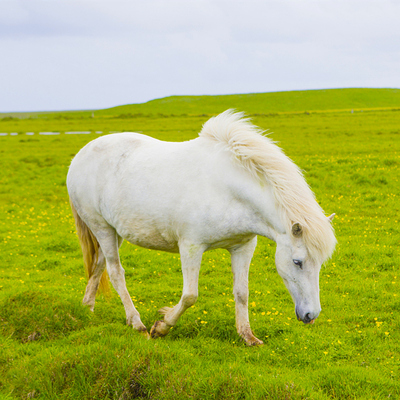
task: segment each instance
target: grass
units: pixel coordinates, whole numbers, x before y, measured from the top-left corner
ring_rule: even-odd
[[[400,89],[329,89],[327,90],[295,91],[233,95],[209,96],[173,96],[154,100],[141,104],[126,105],[103,110],[95,114],[104,115],[123,115],[140,113],[145,114],[159,114],[164,115],[166,112],[177,115],[185,114],[190,115],[217,113],[224,111],[228,108],[235,108],[257,114],[286,113],[295,113],[315,110],[335,110],[354,109],[359,110],[373,108],[398,108],[400,104]]]
[[[36,127],[35,120],[52,120],[56,122],[55,129],[59,130],[72,125],[78,120],[80,123],[84,119],[104,117],[123,119],[139,118],[144,116],[149,117],[185,116],[217,114],[229,108],[234,108],[254,114],[270,115],[274,114],[324,111],[325,112],[342,110],[364,111],[374,109],[399,109],[400,103],[400,89],[329,89],[325,90],[295,91],[233,95],[207,96],[174,96],[153,100],[145,103],[124,105],[101,110],[73,111],[66,112],[4,113],[0,113],[1,121],[6,122],[21,119],[29,119],[28,126]],[[100,130],[104,129],[104,125],[99,125]],[[86,124],[86,126],[93,126],[93,124]]]
[[[307,114],[290,107],[290,93],[279,94],[289,105],[280,112],[269,112],[266,102],[263,115],[249,102],[238,108],[247,110],[259,126],[272,132],[271,136],[303,170],[326,214],[337,213],[334,223],[339,243],[333,257],[321,271],[321,300],[323,311],[314,326],[305,326],[296,320],[291,299],[274,267],[274,243],[260,237],[250,271],[250,312],[252,328],[265,345],[259,348],[247,348],[238,338],[235,328],[230,262],[227,251],[217,250],[203,256],[198,301],[181,319],[165,339],[149,341],[125,325],[124,309],[116,293],[108,301],[99,295],[94,314],[81,305],[85,284],[80,251],[68,203],[65,178],[70,160],[83,145],[99,135],[0,136],[0,399],[129,399],[140,398],[163,399],[382,399],[400,397],[400,307],[399,242],[400,112],[377,96],[375,104],[371,92],[347,94],[370,108],[361,112],[343,111],[354,107],[344,101],[342,108],[336,92],[329,92],[331,109],[316,108]],[[211,114],[216,98],[209,97],[194,105],[191,114],[174,116],[177,105],[172,98],[165,102],[161,117],[156,108],[134,117],[120,117],[120,109],[91,118],[91,114],[54,114],[32,119],[10,119],[0,122],[0,132],[86,130],[135,130],[165,140],[186,140],[195,137],[208,116],[202,115],[209,101]],[[146,250],[124,243],[121,252],[128,288],[148,329],[158,317],[157,309],[178,302],[182,285],[178,255]],[[292,104],[307,103],[315,92],[292,92]],[[224,108],[235,106],[243,100],[232,97],[232,104],[223,104]]]

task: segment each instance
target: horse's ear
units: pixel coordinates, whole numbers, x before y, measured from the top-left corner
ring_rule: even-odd
[[[292,233],[294,237],[301,237],[303,231],[301,225],[298,223],[296,223],[292,225]]]
[[[330,223],[331,222],[332,222],[336,214],[334,213],[332,214],[328,217],[327,217]]]

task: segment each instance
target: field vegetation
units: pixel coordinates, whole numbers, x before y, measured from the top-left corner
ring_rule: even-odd
[[[0,399],[141,399],[375,399],[400,398],[400,227],[400,90],[380,89],[339,90],[229,96],[175,97],[105,110],[78,112],[0,115],[0,132],[9,134],[0,138]],[[94,314],[81,304],[86,283],[80,250],[69,205],[65,179],[71,159],[85,144],[102,134],[118,131],[137,131],[163,140],[178,141],[195,138],[208,117],[228,108],[237,108],[251,115],[255,124],[268,131],[271,136],[302,169],[326,214],[337,213],[334,222],[338,243],[334,256],[323,267],[320,278],[322,313],[313,326],[306,326],[296,320],[292,301],[274,267],[275,243],[260,237],[250,270],[250,314],[253,331],[265,343],[263,347],[247,348],[236,334],[229,254],[221,249],[204,253],[201,272],[198,303],[186,312],[167,337],[150,341],[125,325],[124,309],[116,293],[109,299],[98,296]],[[148,329],[159,317],[157,309],[178,302],[182,286],[179,255],[147,250],[124,243],[120,252],[128,289]],[[91,131],[81,135],[63,134],[69,131]],[[39,135],[51,131],[59,135]]]

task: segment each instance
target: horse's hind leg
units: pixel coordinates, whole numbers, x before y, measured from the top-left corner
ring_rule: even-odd
[[[195,304],[198,296],[198,281],[202,255],[205,250],[203,246],[199,246],[180,243],[180,251],[183,279],[183,289],[181,298],[178,304],[172,308],[165,307],[158,311],[164,315],[164,319],[160,321],[156,321],[150,332],[151,337],[154,338],[165,336],[169,331],[171,327],[175,325],[182,314],[190,307]]]
[[[100,232],[95,232],[106,261],[107,271],[113,286],[119,295],[124,306],[126,314],[126,320],[127,324],[132,326],[135,329],[142,332],[147,332],[146,328],[142,322],[140,316],[133,303],[126,286],[125,275],[124,270],[121,265],[118,250],[122,242],[122,240],[117,234],[113,228],[109,227],[109,228]]]
[[[88,305],[91,311],[94,311],[95,301],[96,294],[99,286],[100,280],[106,266],[105,261],[105,257],[100,247],[98,253],[97,260],[94,260],[95,266],[94,264],[93,272],[89,279],[86,289],[85,295],[83,299],[83,304]]]
[[[234,284],[233,291],[235,300],[236,316],[236,325],[238,334],[243,338],[247,345],[251,346],[264,344],[263,342],[254,336],[250,326],[248,311],[248,276],[250,263],[257,243],[257,238],[255,238],[238,248],[229,250],[231,254],[232,270],[234,277]]]

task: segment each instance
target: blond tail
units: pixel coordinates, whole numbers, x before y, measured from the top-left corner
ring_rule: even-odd
[[[70,203],[75,222],[77,233],[83,254],[84,266],[87,279],[89,280],[93,274],[95,266],[98,260],[99,252],[99,244],[96,238],[92,232],[85,223],[80,217],[75,208],[71,200]],[[107,298],[111,293],[108,276],[108,275],[105,269],[99,283],[99,290],[104,293]]]

